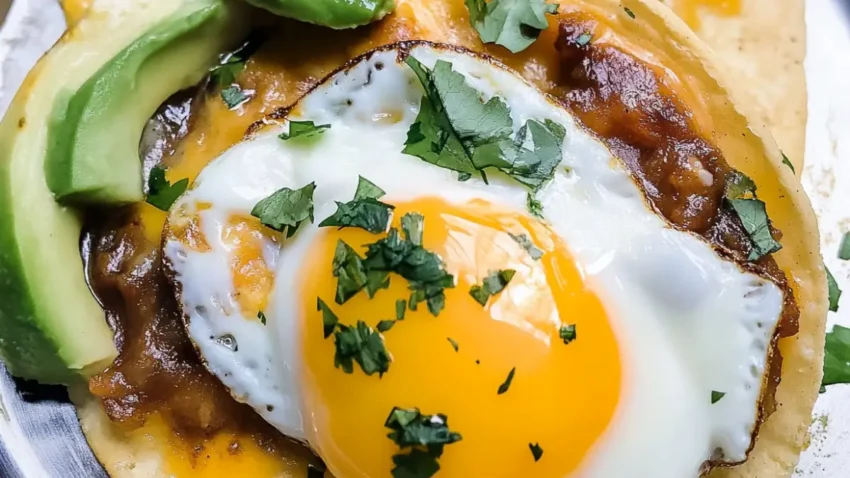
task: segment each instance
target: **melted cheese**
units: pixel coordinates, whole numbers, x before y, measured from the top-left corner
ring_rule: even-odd
[[[700,15],[703,13],[709,13],[713,15],[725,17],[739,15],[741,11],[741,0],[672,0],[672,7],[677,14],[690,26],[697,31],[701,25]],[[666,1],[669,5],[670,0]]]

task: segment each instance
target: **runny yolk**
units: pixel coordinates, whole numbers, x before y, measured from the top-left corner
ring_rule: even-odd
[[[362,319],[374,328],[380,320],[395,318],[395,300],[409,297],[408,282],[392,273],[389,289],[379,290],[371,300],[363,290],[343,305],[334,303],[336,284],[331,265],[336,244],[340,238],[364,256],[365,246],[383,237],[357,229],[323,229],[301,271],[303,311],[304,385],[309,441],[337,477],[390,477],[393,454],[404,453],[388,437],[384,422],[393,407],[419,408],[423,414],[446,414],[450,430],[462,433],[462,441],[446,446],[440,461],[439,477],[564,477],[578,469],[611,420],[620,397],[621,367],[617,343],[600,299],[588,288],[565,243],[543,223],[529,216],[501,210],[479,199],[458,207],[436,198],[427,198],[395,205],[394,227],[407,211],[424,214],[424,248],[439,254],[455,280],[455,287],[446,290],[445,309],[435,318],[423,303],[382,335],[393,360],[383,377],[366,375],[355,362],[352,375],[334,367],[334,338],[323,339],[322,315],[316,311],[316,297],[321,297],[333,309],[342,324],[351,325]],[[491,270],[515,269],[516,273],[505,289],[482,306],[469,295],[470,286],[481,283]],[[544,254],[536,261],[511,235],[526,234]],[[566,345],[559,336],[560,326],[576,324],[577,339]],[[516,372],[508,391],[500,395],[496,392],[515,366]],[[537,443],[545,453],[536,463],[528,444]],[[459,346],[456,352],[449,338]]]

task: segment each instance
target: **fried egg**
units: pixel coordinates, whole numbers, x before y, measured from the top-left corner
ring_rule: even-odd
[[[721,257],[703,238],[673,228],[653,210],[627,168],[562,106],[493,60],[448,47],[423,43],[397,44],[359,58],[328,78],[298,102],[281,122],[271,120],[209,164],[172,208],[162,247],[184,313],[188,333],[210,371],[241,401],[248,404],[285,435],[309,445],[338,477],[388,477],[399,448],[387,435],[385,420],[392,407],[417,408],[428,414],[444,414],[463,439],[444,448],[438,477],[697,476],[705,462],[742,462],[751,445],[775,329],[782,309],[783,292],[774,284]],[[325,338],[317,299],[322,299],[346,326],[362,320],[371,327],[396,317],[397,300],[409,297],[409,284],[397,275],[371,298],[363,291],[341,304],[335,302],[334,254],[340,239],[363,255],[368,245],[385,236],[354,228],[317,227],[353,196],[361,176],[386,191],[381,201],[393,206],[392,228],[409,212],[424,216],[423,247],[438,254],[455,283],[445,291],[445,308],[435,316],[422,304],[380,335],[392,359],[386,373],[368,375],[355,366],[351,374],[335,366],[333,338]],[[560,123],[566,132],[554,177],[531,194],[542,208],[541,218],[528,213],[528,189],[502,173],[459,181],[457,173],[401,152],[419,110],[424,88],[403,59],[409,54],[428,68],[443,59],[487,100],[496,96],[509,105],[514,134],[530,119]],[[314,183],[314,221],[305,220],[291,238],[264,226],[250,213],[257,203],[282,188],[298,189]],[[494,270],[516,270],[509,283],[482,306],[468,292]],[[291,120],[331,126],[309,141],[282,141]],[[575,340],[563,340],[559,331],[574,324]]]

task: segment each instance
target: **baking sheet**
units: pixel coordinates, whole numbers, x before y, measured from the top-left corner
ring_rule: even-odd
[[[845,291],[839,314],[830,314],[830,322],[850,326],[850,262],[837,260],[837,248],[842,234],[850,229],[850,0],[807,0],[808,50],[806,67],[809,95],[806,158],[803,182],[821,222],[821,246],[827,264]],[[87,445],[64,389],[11,379],[0,363],[0,476],[12,478],[25,477],[106,477]],[[0,112],[5,111],[14,93],[35,61],[62,33],[62,13],[55,0],[17,0],[9,11],[7,23],[0,34]],[[850,386],[836,384],[821,396],[814,410],[811,444],[803,454],[794,478],[846,478],[850,473]],[[0,0],[0,16],[6,10],[7,2]]]

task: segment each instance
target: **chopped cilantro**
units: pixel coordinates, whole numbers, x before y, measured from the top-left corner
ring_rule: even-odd
[[[387,289],[390,283],[389,273],[385,271],[379,271],[371,270],[367,272],[367,279],[365,287],[367,294],[370,299],[374,297],[378,290]]]
[[[753,180],[745,174],[736,170],[732,170],[727,176],[724,194],[727,199],[737,199],[755,196],[757,188]]]
[[[510,371],[505,381],[499,386],[497,394],[499,395],[503,394],[508,391],[509,388],[512,383],[515,373],[517,367],[513,367]]]
[[[148,181],[148,193],[146,198],[146,202],[163,211],[168,211],[172,205],[187,188],[189,183],[188,177],[171,184],[166,178],[165,169],[156,165],[151,169]]]
[[[584,46],[590,43],[592,36],[590,33],[582,33],[576,40],[576,44],[580,46]]]
[[[447,338],[447,339],[452,346],[456,353],[459,349],[459,345],[455,340],[450,337]]]
[[[536,199],[532,193],[528,193],[527,198],[527,206],[529,213],[538,218],[543,218],[542,211],[543,213],[543,207],[541,202]]]
[[[577,339],[576,324],[571,324],[569,325],[561,325],[559,332],[559,337],[563,340],[564,344],[569,344]]]
[[[397,454],[392,457],[393,463],[395,466],[391,471],[393,478],[429,478],[433,476],[441,469],[436,457],[427,451],[419,449],[412,449],[408,454]]]
[[[342,368],[345,373],[353,373],[353,362],[359,364],[362,370],[366,375],[370,376],[377,372],[381,376],[388,371],[391,360],[380,334],[377,333],[363,321],[358,321],[356,325],[350,327],[339,323],[333,337],[336,349],[334,362],[336,368]]]
[[[322,312],[323,324],[323,333],[325,340],[332,335],[339,322],[337,317],[321,298],[317,298],[317,310]]]
[[[843,238],[839,247],[838,258],[844,260],[850,260],[850,232],[844,234]]]
[[[362,176],[358,176],[358,183],[354,197],[355,200],[368,198],[379,199],[386,194],[384,190]]]
[[[376,329],[380,332],[385,332],[389,330],[394,326],[396,321],[394,320],[382,320],[377,324]]]
[[[842,294],[842,291],[834,277],[831,273],[829,269],[825,267],[827,276],[828,286],[828,290],[829,310],[833,312],[837,312],[839,305],[839,300]]]
[[[850,383],[850,328],[844,327],[839,325],[835,325],[832,330],[826,334],[822,386],[843,383]]]
[[[482,306],[486,304],[490,296],[497,294],[503,290],[515,275],[516,271],[511,269],[507,269],[492,272],[484,279],[482,285],[473,285],[470,289],[469,293]]]
[[[538,443],[529,443],[529,448],[533,456],[535,462],[539,461],[543,454],[543,450],[539,445]]]
[[[533,190],[538,188],[553,177],[555,169],[562,159],[562,146],[565,135],[565,127],[546,119],[543,123],[534,120],[529,120],[517,131],[516,142],[509,150],[503,150],[501,154],[502,158],[507,158],[510,163],[510,167],[501,169],[515,179]]]
[[[262,325],[266,325],[267,324],[267,320],[265,315],[263,311],[259,311],[257,315],[258,320],[260,321]]]
[[[288,121],[289,127],[288,132],[279,134],[279,138],[284,141],[297,138],[306,139],[324,133],[324,131],[330,128],[331,124],[317,125],[312,121]]]
[[[219,86],[224,87],[231,85],[236,82],[236,78],[245,68],[245,61],[236,56],[232,56],[221,64],[215,66],[210,69],[210,76],[212,81]]]
[[[337,211],[331,216],[320,222],[319,227],[337,226],[341,229],[345,227],[357,227],[375,234],[385,232],[389,223],[394,206],[376,200],[385,194],[383,190],[361,176],[354,199],[346,203],[337,202]]]
[[[797,173],[793,164],[785,154],[784,152],[781,152],[782,158],[782,163],[791,169],[791,171],[795,174]]]
[[[514,53],[524,50],[532,44],[539,36],[541,31],[548,27],[547,14],[555,14],[558,10],[557,5],[547,3],[543,0],[493,0],[489,2],[482,0],[466,0],[466,5],[470,15],[470,21],[484,43],[495,43],[503,46]]]
[[[624,7],[624,9],[625,13],[631,18],[635,20],[636,16],[633,11],[629,8],[628,7]]]
[[[280,232],[286,231],[286,238],[293,236],[302,222],[308,219],[313,223],[313,193],[315,189],[315,183],[311,183],[298,190],[293,190],[289,188],[282,188],[257,203],[251,211],[251,215],[260,219],[262,224]]]
[[[332,275],[338,279],[335,300],[337,304],[343,304],[365,287],[368,281],[368,277],[361,258],[352,247],[340,239],[337,243],[332,264]]]
[[[715,404],[725,396],[725,392],[711,391],[711,404]]]
[[[752,246],[750,253],[747,259],[753,261],[758,259],[766,255],[779,251],[782,247],[780,243],[774,239],[771,230],[770,222],[766,213],[765,203],[757,199],[730,199],[728,203],[740,219],[749,238]]]
[[[423,240],[424,218],[421,214],[414,212],[403,215],[401,222],[401,228],[406,240],[417,246],[421,246]]]
[[[402,451],[408,447],[411,451],[407,454],[400,453],[393,456],[395,467],[392,471],[393,478],[429,478],[438,472],[440,468],[438,458],[442,455],[444,446],[460,441],[463,437],[458,433],[449,430],[447,417],[441,414],[429,415],[422,415],[418,409],[406,409],[394,407],[385,422],[385,426],[392,431],[387,435]]]
[[[534,243],[530,240],[528,236],[524,234],[520,234],[516,235],[509,233],[509,236],[522,247],[526,250],[533,260],[538,260],[543,256],[543,251],[537,248]]]
[[[239,85],[234,84],[222,90],[220,94],[221,98],[229,109],[233,109],[239,106],[248,100],[249,98]]]
[[[395,304],[396,320],[404,320],[406,310],[407,306],[407,301],[404,299],[397,299]]]

